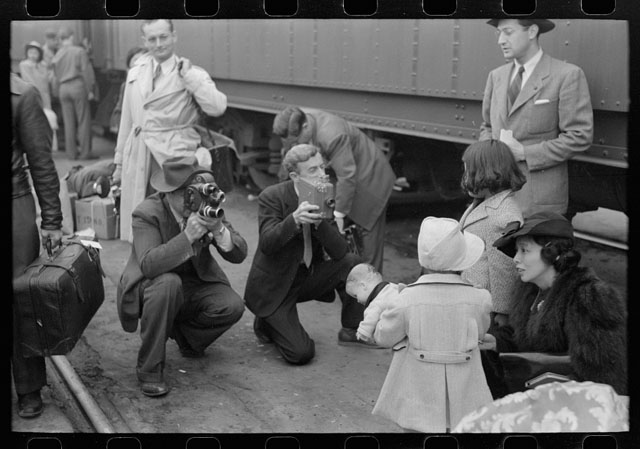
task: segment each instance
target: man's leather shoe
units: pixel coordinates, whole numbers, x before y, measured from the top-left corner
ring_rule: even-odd
[[[262,320],[256,316],[254,319],[253,328],[255,334],[259,341],[264,344],[268,344],[273,342],[273,341],[269,335],[263,330],[261,326],[261,322]]]
[[[43,410],[43,404],[40,393],[40,390],[23,395],[18,394],[18,415],[23,418],[31,418],[39,416]]]
[[[168,386],[163,382],[141,382],[141,389],[143,394],[150,397],[158,397],[166,395],[170,390]]]
[[[368,348],[373,349],[383,349],[382,347],[376,344],[360,340],[357,339],[356,334],[357,330],[349,328],[342,328],[338,334],[338,344],[345,346],[352,346]]]

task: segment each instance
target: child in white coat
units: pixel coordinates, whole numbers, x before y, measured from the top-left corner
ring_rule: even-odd
[[[458,222],[452,219],[427,217],[422,222],[417,245],[419,261],[425,272],[416,282],[405,287],[398,296],[393,307],[382,312],[374,332],[374,340],[380,346],[393,348],[393,360],[372,413],[392,420],[407,430],[442,434],[455,426],[460,419],[468,413],[492,401],[492,397],[483,372],[478,344],[490,326],[491,296],[487,290],[477,288],[462,279],[459,273],[478,261],[484,250],[484,243],[480,238],[468,232],[462,232]]]
[[[384,281],[381,274],[371,265],[367,263],[362,263],[353,267],[348,276],[346,281],[345,288],[346,293],[356,299],[357,302],[365,306],[363,319],[360,323],[356,333],[358,339],[369,343],[373,343],[373,333],[381,313],[385,310],[391,307],[395,303],[399,293],[405,286],[404,284],[396,284]]]

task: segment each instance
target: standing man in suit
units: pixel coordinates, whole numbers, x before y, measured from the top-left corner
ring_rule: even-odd
[[[247,243],[224,218],[209,218],[192,211],[184,205],[184,191],[197,174],[211,176],[207,182],[213,182],[213,173],[198,164],[194,156],[170,158],[164,163],[161,171],[155,172],[150,181],[156,192],[144,200],[133,212],[133,243],[131,255],[119,282],[117,297],[118,311],[123,330],[135,333],[140,319],[142,345],[138,353],[137,374],[143,393],[148,396],[162,396],[170,391],[163,377],[165,358],[165,343],[169,337],[175,339],[183,357],[198,358],[204,356],[204,350],[222,334],[241,318],[244,308],[243,300],[232,288],[227,277],[214,258],[214,250],[230,263],[241,263],[247,256]]]
[[[347,224],[345,220],[355,223],[362,237],[362,258],[373,266],[382,274],[386,213],[388,202],[393,190],[395,175],[383,151],[363,132],[352,124],[338,116],[319,110],[294,107],[288,107],[275,117],[272,131],[283,139],[285,152],[292,144],[308,143],[318,147],[327,164],[327,169],[331,170],[336,177],[335,219],[341,232]]]
[[[61,105],[64,125],[65,149],[69,158],[85,160],[95,159],[99,157],[92,154],[91,117],[90,101],[94,99],[95,79],[95,74],[87,53],[83,47],[74,44],[74,31],[65,27],[60,30],[59,35],[61,42],[61,47],[53,57],[52,62],[56,87],[53,91],[58,91]],[[78,152],[77,140],[81,144]]]
[[[149,180],[152,174],[159,170],[165,160],[175,156],[196,155],[200,165],[209,168],[211,163],[210,152],[201,146],[201,136],[193,126],[200,120],[201,112],[210,116],[220,116],[225,112],[227,105],[226,95],[218,91],[215,84],[205,70],[192,64],[188,59],[177,56],[174,51],[177,37],[172,21],[168,19],[144,20],[141,26],[142,38],[147,54],[140,57],[134,66],[128,71],[124,93],[114,160],[116,167],[113,177],[115,184],[121,184],[120,227],[120,239],[131,241],[131,212],[150,193]]]
[[[290,149],[283,159],[283,165],[291,179],[265,188],[259,196],[259,243],[248,278],[244,297],[247,307],[255,315],[254,332],[262,343],[274,343],[286,362],[301,365],[308,363],[315,355],[315,344],[300,323],[296,303],[314,300],[333,302],[336,289],[342,301],[341,323],[343,327],[338,335],[338,344],[368,345],[356,339],[356,330],[363,317],[364,306],[345,293],[345,282],[351,268],[361,261],[359,257],[349,252],[346,241],[340,234],[336,226],[316,212],[319,207],[304,201],[299,203],[298,195],[299,183],[303,181],[313,183],[325,177],[324,161],[317,147],[307,144],[299,144]]]
[[[578,66],[555,59],[543,52],[539,42],[539,35],[554,29],[554,23],[545,19],[522,20],[518,19],[492,19],[487,23],[497,28],[498,43],[504,55],[510,62],[492,71],[487,80],[482,107],[483,121],[481,128],[480,140],[494,139],[503,141],[509,146],[527,179],[526,184],[516,194],[516,200],[525,217],[543,210],[566,214],[568,205],[568,160],[577,153],[586,151],[592,143],[593,133],[593,114],[587,82],[583,71]]]

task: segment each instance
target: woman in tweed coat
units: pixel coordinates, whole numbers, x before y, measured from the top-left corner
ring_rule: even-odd
[[[485,251],[479,261],[470,268],[462,272],[462,279],[477,287],[489,290],[492,297],[492,324],[498,326],[507,324],[511,300],[518,278],[513,261],[495,248],[491,244],[511,227],[518,228],[523,221],[523,216],[514,198],[514,193],[524,185],[526,178],[519,168],[508,146],[499,140],[488,140],[471,144],[465,151],[462,158],[465,169],[461,184],[463,188],[474,200],[463,215],[461,222],[462,228],[482,238],[485,243]]]

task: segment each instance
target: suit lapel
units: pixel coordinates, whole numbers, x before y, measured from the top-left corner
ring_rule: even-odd
[[[468,208],[465,212],[461,220],[461,224],[462,230],[474,223],[487,217],[488,215],[485,206],[485,202],[478,204],[475,200]]]
[[[550,57],[545,53],[540,60],[521,91],[509,113],[510,115],[537,93],[542,88],[544,80],[549,76],[550,66]]]
[[[500,119],[502,123],[506,122],[508,110],[508,91],[511,71],[513,67],[513,63],[503,66],[496,74],[497,79],[495,81],[495,85],[500,87],[495,89],[496,97],[496,102],[500,106],[498,110],[500,115]]]

